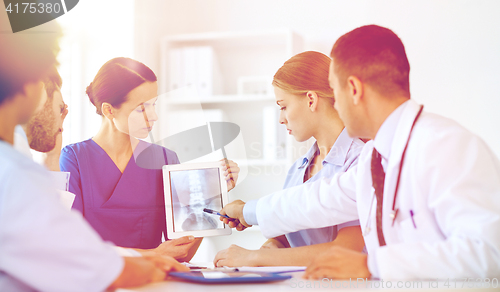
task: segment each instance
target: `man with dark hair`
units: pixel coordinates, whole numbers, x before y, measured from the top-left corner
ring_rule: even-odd
[[[189,270],[170,257],[128,258],[119,256],[112,246],[104,242],[79,213],[67,211],[59,202],[47,171],[13,148],[14,132],[16,125],[27,123],[39,105],[44,89],[43,80],[50,69],[56,65],[56,57],[58,49],[57,39],[61,34],[61,30],[55,21],[20,33],[9,33],[10,27],[4,13],[0,13],[0,192],[0,291],[100,291],[110,288],[134,286],[165,279],[166,271],[174,269]]]
[[[370,25],[354,30],[338,39],[331,51],[331,57],[337,60],[335,68],[341,83],[346,83],[348,76],[356,76],[363,82],[369,84],[379,92],[385,95],[398,95],[410,97],[409,82],[409,78],[410,66],[406,54],[405,49],[400,39],[389,29],[373,25]]]
[[[360,218],[368,255],[338,247],[332,248],[328,253],[319,255],[307,269],[305,276],[311,278],[355,278],[410,279],[491,278],[500,275],[500,163],[484,141],[452,120],[423,111],[423,107],[410,98],[409,85],[409,63],[401,40],[389,29],[373,25],[358,28],[342,36],[332,48],[329,81],[335,96],[335,106],[350,136],[371,139],[363,148],[357,166],[333,177],[281,191],[248,203],[236,201],[226,206],[220,213],[238,219],[227,223],[240,229],[258,224],[264,235],[269,238],[303,229],[335,225]],[[218,261],[216,265],[224,265],[225,261]]]

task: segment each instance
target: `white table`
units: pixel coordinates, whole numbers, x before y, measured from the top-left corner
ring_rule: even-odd
[[[354,278],[352,281],[346,280],[329,280],[327,279],[316,282],[302,279],[303,272],[290,273],[294,277],[289,280],[277,282],[258,284],[198,284],[174,280],[170,279],[166,281],[132,289],[119,289],[118,292],[135,291],[148,292],[171,291],[176,291],[231,292],[248,291],[269,292],[286,291],[309,290],[348,290],[355,289],[356,291],[379,290],[388,290],[396,292],[401,291],[421,291],[444,292],[481,290],[481,292],[496,292],[500,291],[500,285],[495,290],[490,283],[489,287],[485,283],[457,281],[383,281],[374,280],[368,282],[360,280],[357,282]]]

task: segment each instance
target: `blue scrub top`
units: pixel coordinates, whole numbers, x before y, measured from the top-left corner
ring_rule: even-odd
[[[179,164],[176,153],[160,146],[140,141],[134,153],[141,152],[141,159],[134,159],[133,155],[122,173],[103,149],[91,139],[82,142],[66,146],[62,151],[60,159],[60,170],[70,172],[70,184],[69,191],[76,195],[73,208],[80,211],[86,219],[104,240],[110,241],[119,246],[134,248],[155,248],[161,243],[162,233],[166,234],[166,222],[162,171],[161,166],[167,164]]]
[[[345,128],[339,136],[322,163],[323,167],[320,171],[304,183],[305,173],[310,164],[313,160],[315,153],[319,150],[316,142],[305,155],[297,160],[290,168],[284,185],[284,189],[296,186],[305,183],[313,182],[325,177],[332,177],[339,172],[345,172],[351,167],[357,164],[357,159],[364,145],[361,140],[350,138],[347,133]],[[359,225],[359,221],[357,220],[337,225],[328,227],[313,229],[308,229],[286,234],[286,237],[291,247],[296,247],[323,243],[332,241],[336,238],[338,230],[345,227]]]

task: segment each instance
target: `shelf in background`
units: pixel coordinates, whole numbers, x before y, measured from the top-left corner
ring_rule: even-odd
[[[197,45],[209,43],[215,46],[224,46],[228,47],[237,46],[251,46],[263,44],[276,44],[287,45],[287,42],[291,42],[293,37],[297,38],[299,36],[287,29],[277,29],[275,30],[264,30],[242,31],[211,32],[191,34],[164,36],[162,39],[162,44],[168,44],[172,46],[182,46]]]
[[[167,104],[172,105],[179,105],[202,104],[211,104],[228,103],[251,102],[274,102],[275,100],[274,95],[241,95],[235,94],[233,95],[215,95],[208,98],[204,98],[200,100],[188,100],[182,99],[184,100],[174,98],[167,100]]]

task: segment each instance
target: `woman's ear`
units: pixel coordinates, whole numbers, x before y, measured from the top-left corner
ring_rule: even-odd
[[[309,109],[313,112],[314,112],[318,109],[317,108],[319,102],[319,98],[316,92],[312,91],[308,91],[306,94],[306,95],[308,102]]]
[[[114,109],[111,104],[104,102],[101,106],[101,111],[103,115],[107,118],[111,120],[113,120],[114,116]]]

